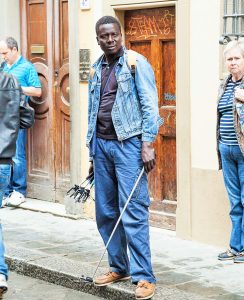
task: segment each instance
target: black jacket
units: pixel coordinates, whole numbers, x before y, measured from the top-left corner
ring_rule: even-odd
[[[7,74],[1,71],[0,72],[0,164],[7,163],[11,162],[16,150],[16,143],[18,132],[20,125],[20,98],[21,90],[18,83],[16,78],[10,74]]]

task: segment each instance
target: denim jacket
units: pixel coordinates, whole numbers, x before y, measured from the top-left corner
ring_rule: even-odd
[[[115,74],[118,85],[118,89],[111,114],[114,127],[119,141],[122,141],[136,135],[142,135],[142,141],[153,142],[157,135],[159,126],[164,122],[159,115],[157,90],[153,71],[151,66],[143,56],[138,53],[136,55],[136,62],[135,81],[127,62],[127,51],[124,47],[124,53],[119,60],[115,70]],[[102,62],[104,55],[102,55],[95,63],[93,66],[94,72],[93,78],[90,78],[89,83],[88,123],[88,130],[86,143],[88,147],[93,137],[96,133],[96,128],[97,116],[99,108],[100,98],[101,74]]]
[[[223,169],[222,168],[222,165],[220,153],[219,149],[220,131],[220,114],[218,110],[218,108],[219,102],[225,91],[228,82],[231,77],[231,75],[229,75],[221,82],[218,93],[217,106],[217,127],[216,131],[217,141],[217,150],[219,166],[219,170]],[[235,98],[234,97],[233,104],[233,109],[232,107],[234,122],[234,127],[238,143],[241,151],[244,156],[244,136],[241,130],[240,122],[239,121],[239,117],[237,113],[236,104],[240,102],[240,100]],[[244,78],[243,76],[241,83],[243,86],[244,82]]]

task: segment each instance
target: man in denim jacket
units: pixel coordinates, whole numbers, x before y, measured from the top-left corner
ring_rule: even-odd
[[[149,239],[148,208],[150,204],[150,199],[148,191],[147,173],[155,167],[155,153],[152,145],[157,135],[159,126],[162,122],[159,116],[157,92],[152,67],[142,55],[136,53],[135,75],[132,74],[128,61],[128,52],[122,44],[121,26],[117,19],[108,15],[98,20],[96,27],[97,41],[104,54],[94,63],[89,82],[89,96],[87,145],[90,150],[90,158],[91,162],[90,173],[94,166],[95,179],[96,218],[97,226],[105,244],[106,244],[127,199],[143,166],[145,171],[139,183],[116,231],[108,247],[108,256],[110,268],[109,272],[96,278],[95,284],[101,286],[107,285],[114,282],[131,278],[133,283],[137,284],[136,299],[148,299],[154,295],[156,281],[152,271]],[[127,246],[130,253],[130,262],[127,253]]]

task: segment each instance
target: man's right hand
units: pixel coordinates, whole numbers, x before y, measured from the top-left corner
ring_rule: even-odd
[[[89,176],[94,172],[93,161],[92,162],[91,160],[90,165],[88,173],[88,177]]]

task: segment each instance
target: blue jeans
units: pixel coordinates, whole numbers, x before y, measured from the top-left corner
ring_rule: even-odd
[[[19,192],[25,196],[26,196],[27,182],[27,176],[26,155],[26,130],[24,129],[20,129],[19,131],[17,140],[16,145],[16,153],[14,157],[13,158],[14,163],[13,170],[10,182],[8,188],[6,192],[6,195],[10,194],[13,190]]]
[[[9,183],[11,175],[11,168],[13,167],[9,164],[0,164],[0,207],[2,207],[2,203],[3,197],[5,193],[7,187]]]
[[[226,187],[230,203],[230,216],[232,223],[232,228],[230,240],[230,248],[234,250],[234,252],[244,252],[244,157],[240,150],[239,146],[230,146],[219,143],[219,148],[221,156],[225,186]]]
[[[2,199],[5,192],[7,186],[9,182],[11,171],[11,165],[7,164],[2,164],[4,165],[0,165],[0,203],[2,206]],[[0,273],[6,276],[7,279],[8,275],[8,268],[5,262],[4,255],[5,251],[3,241],[2,232],[2,228],[0,223]]]
[[[136,137],[132,137],[122,142],[97,138],[96,143],[96,149],[94,159],[95,183],[96,215],[97,226],[105,244],[106,244],[120,214],[138,176],[142,168],[143,164],[141,157],[141,141]],[[131,274],[132,282],[136,283],[140,280],[146,280],[153,283],[156,281],[152,270],[151,259],[151,255],[149,243],[149,225],[148,220],[149,214],[148,209],[150,202],[148,191],[147,175],[144,173],[124,213],[121,221],[108,247],[108,257],[111,270],[120,274]],[[129,262],[127,251],[127,246],[130,253],[130,260]]]

